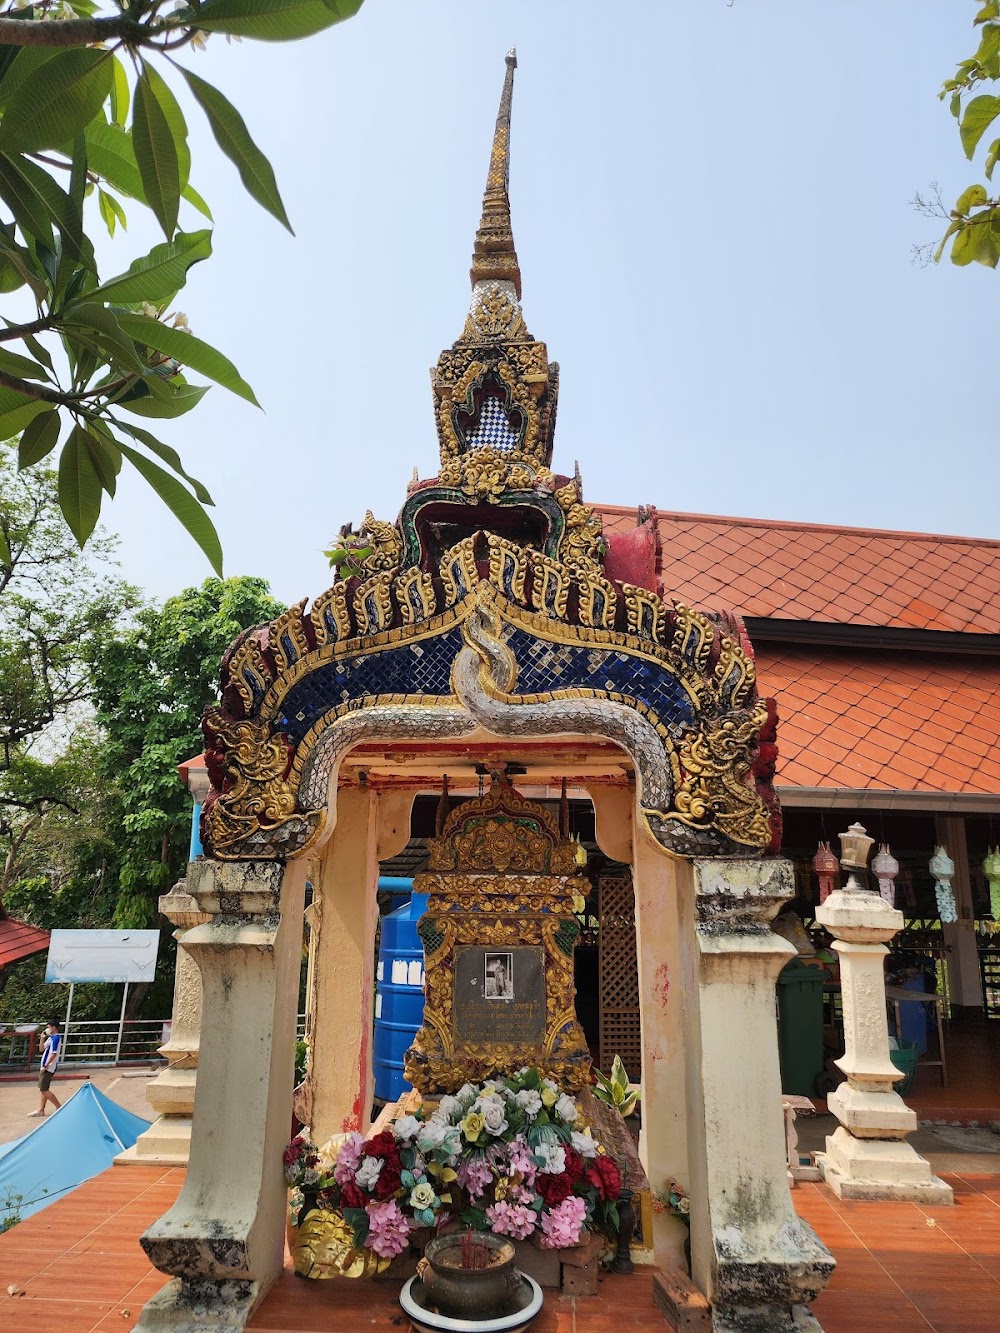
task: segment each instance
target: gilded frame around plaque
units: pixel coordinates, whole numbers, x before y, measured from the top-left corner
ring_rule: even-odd
[[[406,1077],[424,1096],[456,1091],[465,1081],[480,1081],[524,1065],[535,1065],[566,1088],[579,1089],[590,1081],[590,1053],[576,1014],[573,955],[579,929],[573,901],[589,885],[575,871],[574,844],[562,838],[546,809],[524,799],[506,783],[496,780],[488,796],[461,805],[450,815],[441,837],[430,841],[430,871],[414,878],[414,892],[429,894],[427,911],[417,926],[425,950],[425,1003],[423,1023],[405,1060]],[[538,1041],[461,1040],[456,1037],[456,963],[459,952],[468,947],[502,955],[537,949],[543,958],[544,1022]]]

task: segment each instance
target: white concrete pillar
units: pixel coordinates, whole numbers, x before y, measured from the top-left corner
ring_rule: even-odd
[[[839,955],[846,1053],[836,1062],[848,1078],[828,1098],[828,1107],[842,1123],[828,1140],[820,1163],[826,1182],[843,1198],[878,1200],[898,1199],[930,1203],[953,1203],[952,1188],[933,1175],[928,1164],[904,1139],[917,1127],[916,1117],[892,1086],[901,1077],[889,1056],[884,970],[886,945],[903,925],[903,913],[889,906],[879,893],[860,888],[852,876],[846,887],[834,890],[817,910],[816,919],[835,937],[833,946]]]
[[[191,862],[186,883],[201,910],[212,919],[185,934],[183,945],[197,961],[202,976],[203,1008],[198,1080],[188,1171],[176,1204],[146,1230],[140,1242],[155,1267],[175,1277],[144,1308],[136,1329],[182,1331],[239,1329],[282,1269],[287,1195],[281,1158],[291,1127],[295,1027],[301,956],[305,866],[301,863],[207,861]]]
[[[116,1163],[188,1165],[198,1065],[202,1009],[202,983],[198,965],[181,943],[185,931],[211,920],[210,914],[201,912],[196,901],[186,890],[186,881],[182,881],[158,900],[159,911],[178,928],[173,932],[177,943],[170,1039],[158,1050],[168,1063],[147,1086],[146,1097],[158,1118],[137,1140],[133,1146],[116,1159]]]
[[[975,924],[969,861],[964,817],[940,815],[935,818],[937,843],[946,847],[955,864],[953,886],[958,914],[958,922],[942,924],[942,934],[947,950],[948,985],[950,1004],[960,1010],[981,1010],[984,1003]]]
[[[794,891],[792,864],[784,860],[698,859],[687,877],[680,877],[682,929],[687,940],[685,1001],[693,1278],[712,1303],[713,1328],[720,1333],[740,1330],[819,1329],[807,1307],[829,1280],[835,1261],[809,1225],[795,1214],[788,1183],[775,1012],[775,980],[795,949],[771,930],[769,922]]]

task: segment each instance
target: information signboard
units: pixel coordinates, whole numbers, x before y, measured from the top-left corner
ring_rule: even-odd
[[[160,933],[156,930],[56,930],[51,932],[45,978],[46,982],[60,983],[103,982],[150,982],[154,979]]]

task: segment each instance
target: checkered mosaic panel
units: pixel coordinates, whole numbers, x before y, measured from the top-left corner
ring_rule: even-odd
[[[473,430],[466,435],[465,443],[468,450],[486,447],[502,453],[510,452],[517,449],[519,442],[517,433],[511,428],[506,411],[502,403],[494,397],[486,397],[483,401],[478,420]]]

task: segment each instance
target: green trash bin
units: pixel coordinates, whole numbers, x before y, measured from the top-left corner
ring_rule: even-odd
[[[824,973],[820,968],[808,965],[797,957],[785,966],[779,975],[777,985],[779,1051],[783,1093],[811,1097],[817,1096],[817,1081],[824,1072],[823,1013],[823,989]]]

